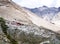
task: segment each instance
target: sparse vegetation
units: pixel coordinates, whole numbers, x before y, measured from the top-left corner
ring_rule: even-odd
[[[8,27],[5,23],[5,20],[4,19],[0,17],[0,24],[2,28],[2,30],[6,36],[11,42],[11,44],[18,44],[16,40],[11,37],[7,32]]]

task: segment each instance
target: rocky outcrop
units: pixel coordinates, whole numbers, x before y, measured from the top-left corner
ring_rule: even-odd
[[[14,44],[14,43],[16,44],[60,44],[60,39],[59,38],[60,38],[60,36],[56,33],[43,27],[39,27],[33,24],[32,25],[26,25],[25,23],[24,25],[19,25],[18,27],[17,25],[13,25],[13,24],[7,23],[8,21],[6,22],[6,24],[8,26],[8,28],[5,27],[5,26],[2,28],[3,25],[5,25],[3,24],[3,25],[0,25],[1,27],[0,27],[1,29],[0,29],[2,32],[4,34],[2,38],[4,38],[6,42],[3,41],[3,42],[1,42],[3,44],[4,42],[5,44],[11,44],[11,43]],[[12,43],[11,38],[12,40],[15,40],[13,41],[14,43]],[[10,38],[8,37],[9,34]],[[14,42],[14,41],[16,41],[17,43]],[[2,23],[0,22],[0,24]],[[7,33],[7,35],[5,33]],[[2,30],[5,30],[5,31]],[[5,32],[5,31],[7,31]],[[2,34],[0,36],[2,35]],[[4,36],[4,35],[6,35]],[[5,38],[5,37],[7,37]],[[1,20],[0,20],[1,21]],[[11,21],[10,22],[11,22]],[[5,28],[5,29],[4,28]],[[6,30],[7,29],[7,30]],[[0,32],[1,33],[1,32]],[[2,39],[3,40],[3,39]]]

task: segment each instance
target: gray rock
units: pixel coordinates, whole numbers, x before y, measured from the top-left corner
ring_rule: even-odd
[[[9,29],[7,31],[8,33],[12,38],[17,40],[18,41],[22,41],[23,44],[38,44],[43,42],[43,43],[48,40],[49,42],[49,44],[60,44],[59,40],[60,41],[56,36],[57,36],[56,33],[55,33],[52,31],[45,28],[36,26],[37,25],[31,24],[33,25],[23,25],[17,26],[9,25]],[[14,28],[11,28],[12,27]]]

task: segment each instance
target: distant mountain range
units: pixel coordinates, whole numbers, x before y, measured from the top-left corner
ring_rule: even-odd
[[[42,6],[44,7],[34,8],[33,9],[24,7],[26,9],[27,9],[36,14],[42,18],[48,20],[46,21],[51,21],[54,16],[59,12],[60,12],[60,6],[59,8],[53,7],[52,7]]]

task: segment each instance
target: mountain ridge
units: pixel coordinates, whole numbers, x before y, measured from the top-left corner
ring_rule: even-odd
[[[52,20],[53,17],[59,12],[59,8],[54,7],[50,7],[44,6],[43,7],[35,8],[33,9],[24,7],[24,8],[29,10],[42,18],[48,21]],[[49,14],[49,15],[48,16],[48,14]]]

